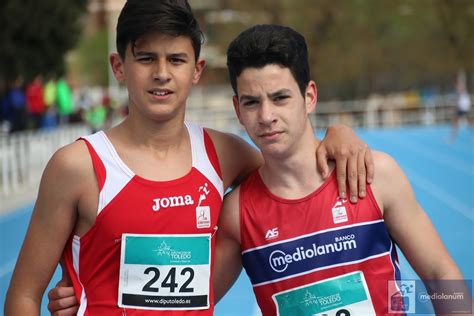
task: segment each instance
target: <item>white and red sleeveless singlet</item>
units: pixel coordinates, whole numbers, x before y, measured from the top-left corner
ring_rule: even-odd
[[[169,181],[151,181],[134,174],[121,159],[103,131],[83,138],[89,149],[100,190],[97,217],[91,229],[81,237],[72,236],[65,248],[64,255],[67,270],[72,279],[77,299],[80,305],[78,315],[213,315],[213,297],[211,275],[215,240],[214,236],[221,207],[224,189],[217,156],[214,146],[208,134],[198,125],[186,123],[192,149],[192,169],[183,177]]]
[[[396,304],[400,303],[400,295],[393,280],[399,280],[399,271],[395,246],[385,226],[382,214],[369,186],[367,188],[367,197],[353,204],[338,197],[337,182],[335,172],[316,190],[304,198],[293,200],[287,200],[276,196],[269,191],[257,171],[249,176],[240,186],[240,215],[242,263],[251,281],[258,304],[264,316],[279,315],[376,315],[388,313],[388,300]],[[395,293],[392,298],[389,293]]]

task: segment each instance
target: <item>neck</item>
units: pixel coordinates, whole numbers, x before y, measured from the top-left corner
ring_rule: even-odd
[[[184,122],[184,114],[180,117],[176,117],[170,120],[163,121],[159,122],[155,121],[141,119],[135,119],[129,116],[119,125],[108,132],[113,139],[115,135],[120,135],[119,138],[125,140],[134,147],[146,148],[158,152],[163,151],[167,151],[173,148],[180,147],[187,138],[187,131]]]
[[[302,135],[300,140],[294,145],[294,149],[285,157],[272,157],[263,153],[265,162],[260,170],[260,174],[265,184],[272,193],[283,198],[290,199],[295,199],[304,197],[311,193],[323,183],[323,179],[317,169],[316,149],[319,142],[314,136],[312,129],[311,128]]]

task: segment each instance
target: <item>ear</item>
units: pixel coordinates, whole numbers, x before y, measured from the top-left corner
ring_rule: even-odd
[[[238,97],[235,94],[232,99],[235,112],[238,119],[241,125],[243,125],[241,118],[241,115],[239,105]]]
[[[203,59],[198,59],[196,63],[193,78],[193,84],[197,84],[198,83],[203,72],[205,67],[205,60]]]
[[[317,101],[317,88],[315,82],[311,80],[308,84],[306,89],[305,96],[305,104],[307,113],[310,113],[314,111],[316,107]]]
[[[124,64],[122,60],[122,59],[118,53],[111,53],[109,57],[109,62],[111,66],[112,70],[117,81],[121,82],[125,81],[126,77],[124,71]]]

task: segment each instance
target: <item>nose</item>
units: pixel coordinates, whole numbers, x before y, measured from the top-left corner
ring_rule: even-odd
[[[275,122],[276,122],[276,118],[273,106],[272,105],[268,100],[264,100],[261,104],[260,108],[259,109],[259,119],[261,124],[266,125],[270,125]]]
[[[166,83],[170,81],[170,75],[167,63],[163,60],[157,60],[155,66],[154,65],[152,76],[153,80],[161,84]]]

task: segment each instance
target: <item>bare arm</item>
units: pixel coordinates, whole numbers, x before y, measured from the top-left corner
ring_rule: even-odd
[[[402,251],[413,268],[422,279],[432,280],[449,279],[462,279],[461,273],[447,251],[433,225],[421,206],[417,202],[410,184],[402,170],[390,156],[383,153],[375,153],[376,175],[373,186],[376,197],[384,213],[384,220],[391,235]]]
[[[256,169],[263,164],[263,159],[259,151],[257,150],[241,138],[232,134],[219,132],[211,129],[206,129],[215,145],[220,164],[225,188],[238,185],[252,171]]]
[[[68,146],[55,153],[49,162],[45,170],[40,184],[39,193],[28,229],[13,275],[7,295],[5,307],[5,315],[39,315],[41,299],[45,289],[50,280],[59,261],[65,244],[73,229],[76,221],[76,202],[79,196],[80,170],[77,165],[77,144]]]
[[[451,282],[441,282],[445,280],[462,280],[463,276],[456,264],[450,256],[428,216],[417,202],[412,189],[404,173],[391,157],[382,153],[374,153],[376,171],[376,175],[373,186],[374,192],[384,214],[384,220],[391,235],[415,271],[425,282],[428,293],[434,291],[438,293],[448,291],[470,293],[466,285],[462,282],[455,284]],[[447,302],[435,300],[433,306],[437,314],[450,310]]]
[[[219,220],[219,229],[217,233],[215,260],[213,276],[213,282],[215,297],[215,304],[219,301],[231,287],[241,272],[240,230],[239,209],[239,188],[237,188],[230,193],[225,198],[222,211]]]

